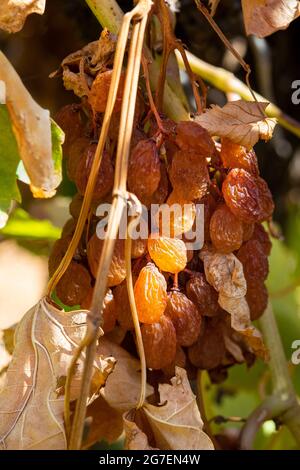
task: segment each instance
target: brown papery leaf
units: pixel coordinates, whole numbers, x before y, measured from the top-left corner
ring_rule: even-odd
[[[266,141],[271,138],[276,124],[276,119],[272,118],[268,118],[264,115],[264,111],[269,104],[265,102],[258,103],[256,102],[250,102],[242,100],[238,100],[229,102],[222,108],[217,105],[213,105],[204,113],[196,117],[196,121],[203,127],[213,136],[225,137],[236,143],[251,149],[261,138]]]
[[[211,450],[214,448],[212,442],[206,433],[202,430],[203,424],[198,407],[196,402],[196,398],[191,389],[187,376],[186,371],[178,366],[175,370],[176,376],[171,379],[171,384],[159,384],[160,403],[158,407],[147,403],[142,407],[146,417],[154,436],[156,447],[160,449],[181,450],[179,449],[196,450]]]
[[[140,362],[120,346],[110,341],[104,337],[100,339],[100,343],[98,349],[98,354],[105,356],[113,356],[116,360],[116,364],[113,371],[107,379],[105,386],[100,392],[108,404],[115,409],[123,413],[135,407],[138,401],[140,393],[141,381]],[[150,396],[153,392],[153,387],[147,384],[146,397]]]
[[[23,84],[16,71],[0,50],[0,80],[4,81],[6,88],[6,104],[9,112],[18,146],[18,149],[31,183],[30,185],[32,192],[35,197],[51,197],[55,194],[55,190],[61,181],[61,171],[56,169],[52,156],[51,127],[50,115],[48,110],[41,108],[33,99]]]
[[[117,440],[123,431],[123,423],[122,414],[109,406],[102,396],[100,396],[88,406],[86,410],[86,417],[88,418],[89,426],[87,436],[83,444],[82,449],[86,449],[99,441],[104,440],[110,444]]]
[[[247,289],[247,285],[244,275],[242,263],[232,254],[223,254],[213,251],[203,250],[199,255],[204,264],[204,268],[207,281],[219,292],[218,302],[221,307],[231,315],[231,325],[234,330],[241,334],[246,342],[257,356],[261,357],[266,361],[268,358],[268,353],[263,343],[262,337],[260,333],[251,323],[250,312],[248,304],[245,297]]]
[[[63,408],[64,404],[63,389],[68,368],[75,350],[86,332],[86,317],[87,311],[72,311],[68,312],[60,311],[43,298],[39,303],[29,310],[18,325],[16,333],[14,354],[6,375],[6,382],[0,394],[0,445],[5,449],[66,449],[66,439],[63,421]],[[99,393],[99,389],[104,383],[114,364],[113,358],[105,359],[99,356],[94,363],[94,372],[91,393]],[[80,379],[83,363],[80,358],[71,387],[71,398],[75,399],[79,396],[80,384]]]
[[[135,421],[135,411],[131,410],[123,415],[124,428],[125,436],[125,450],[153,450],[154,448],[149,445],[149,441],[146,432],[143,432]]]
[[[35,13],[42,15],[45,9],[46,0],[1,0],[0,9],[0,28],[10,33],[14,33],[21,30],[28,15]]]
[[[247,35],[253,34],[261,38],[265,37],[279,30],[286,29],[292,21],[300,15],[300,5],[299,0],[242,0],[242,5],[245,27]]]

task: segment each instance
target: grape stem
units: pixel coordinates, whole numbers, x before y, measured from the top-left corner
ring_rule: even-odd
[[[271,374],[273,389],[272,395],[266,398],[253,412],[249,417],[241,433],[241,449],[249,449],[253,448],[254,439],[260,426],[267,420],[275,418],[287,426],[293,435],[298,445],[300,446],[300,406],[288,371],[287,364],[279,332],[270,301],[267,308],[259,321],[259,325],[264,337],[265,343],[269,350],[270,357],[269,364],[269,369]]]

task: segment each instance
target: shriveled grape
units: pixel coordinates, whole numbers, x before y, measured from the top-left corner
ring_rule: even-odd
[[[128,189],[137,196],[140,201],[144,204],[149,203],[149,199],[157,189],[161,178],[160,163],[158,152],[156,146],[155,141],[151,139],[147,139],[139,141],[132,151],[129,159],[128,178]]]
[[[158,322],[150,324],[142,324],[141,329],[142,337],[145,353],[147,367],[153,369],[161,369],[171,364],[174,360],[176,353],[176,333],[172,322],[167,316],[163,315]]]
[[[86,296],[91,286],[91,279],[90,275],[88,271],[85,267],[78,263],[72,261],[64,274],[58,283],[56,287],[56,293],[59,299],[66,305],[72,306],[76,305],[80,305],[83,300]]]
[[[172,160],[172,164],[169,173],[170,180],[173,188],[179,196],[186,200],[200,199],[204,196],[208,188],[209,178],[206,159],[195,151],[179,150],[181,151],[176,152]]]
[[[264,228],[262,224],[255,224],[253,233],[252,238],[260,242],[261,246],[262,246],[265,253],[268,257],[270,255],[272,246],[272,243],[268,234]]]
[[[241,262],[243,266],[244,275],[247,282],[252,279],[265,280],[268,274],[269,268],[267,255],[265,253],[260,242],[254,239],[252,239],[243,244],[241,248],[238,250],[237,257]]]
[[[272,215],[274,209],[274,205],[270,191],[266,183],[262,178],[253,176],[248,172],[242,169],[232,169],[229,173],[223,183],[222,190],[225,201],[227,205],[236,217],[247,223],[260,222],[269,219]]]
[[[68,157],[70,147],[75,140],[81,137],[84,131],[84,126],[81,115],[81,105],[73,103],[75,104],[68,104],[63,107],[56,113],[55,118],[56,123],[61,127],[65,134],[65,140],[63,145],[64,155]]]
[[[187,252],[186,247],[183,241],[177,238],[161,237],[154,234],[149,237],[148,242],[148,249],[150,256],[157,266],[163,271],[174,273],[178,273],[184,269],[187,263]]]
[[[187,296],[196,304],[201,315],[210,317],[218,315],[221,313],[221,309],[218,303],[218,293],[207,281],[204,274],[200,273],[194,276],[187,282],[186,288],[187,292]]]
[[[225,168],[233,169],[234,168],[241,168],[245,170],[254,175],[258,176],[259,174],[258,163],[256,155],[253,149],[248,150],[244,147],[233,142],[226,138],[223,138],[221,142],[221,149],[220,156],[221,154],[221,159]]]
[[[178,123],[176,129],[176,133],[175,142],[181,150],[190,151],[195,151],[199,157],[209,157],[214,153],[215,149],[214,141],[212,139],[206,129],[205,129],[195,122],[189,121],[182,121]]]
[[[214,319],[207,319],[205,325],[204,331],[195,344],[188,348],[188,356],[192,364],[198,368],[205,370],[213,369],[219,365],[226,353],[225,345],[223,337],[222,327],[220,322],[215,322]]]
[[[107,285],[110,287],[115,286],[119,284],[125,279],[126,273],[125,259],[124,240],[116,239],[115,246],[113,256],[109,271]],[[88,260],[90,269],[94,277],[96,277],[101,254],[103,248],[104,240],[98,238],[97,234],[95,233],[88,242],[87,251]]]
[[[126,282],[122,282],[122,283],[114,288],[113,293],[115,300],[116,309],[116,313],[117,319],[121,327],[125,330],[133,330],[134,328],[128,294]]]
[[[167,287],[165,279],[153,263],[148,263],[140,272],[134,287],[134,292],[136,305],[139,318],[141,322],[150,324],[159,321],[165,310],[167,302]]]
[[[201,316],[195,304],[184,294],[175,290],[169,293],[167,307],[165,313],[172,321],[176,331],[177,343],[182,346],[191,346],[197,339],[200,333],[201,325]]]
[[[104,333],[108,333],[114,329],[116,322],[117,316],[116,305],[114,297],[110,288],[105,295],[103,303],[104,307],[102,313],[103,317],[103,321],[102,328]],[[81,304],[81,308],[89,310],[91,306],[93,294],[93,290],[92,288],[88,291],[87,295]]]
[[[216,209],[211,218],[210,223],[210,237],[212,242],[214,246],[219,252],[224,253],[229,253],[236,250],[240,248],[243,240],[243,225],[241,221],[235,217],[235,216],[225,204],[222,204]]]
[[[247,282],[247,289],[246,298],[250,311],[251,320],[253,321],[258,319],[264,312],[267,306],[268,302],[268,292],[266,287],[263,281],[258,279],[252,279]]]
[[[113,70],[106,70],[108,71],[98,73],[98,74],[93,82],[88,98],[88,100],[92,108],[94,113],[104,113],[106,106],[108,97],[109,89],[111,83]],[[121,108],[125,79],[124,73],[121,73],[119,85],[115,104],[114,108],[114,112],[118,112]]]
[[[114,170],[108,152],[104,151],[103,154],[99,171],[97,176],[93,194],[93,200],[98,200],[107,195],[111,190],[113,185],[114,177]],[[84,154],[79,163],[75,180],[78,191],[81,195],[84,195],[88,181],[97,146],[96,144],[90,144],[86,149]]]
[[[90,140],[85,137],[79,137],[70,145],[68,157],[66,163],[66,169],[68,177],[70,180],[75,182],[78,169],[81,159],[85,157],[85,152],[90,144]]]

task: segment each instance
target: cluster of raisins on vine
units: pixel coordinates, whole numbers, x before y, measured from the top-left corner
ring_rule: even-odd
[[[268,298],[265,282],[268,272],[268,258],[271,248],[269,236],[261,223],[271,218],[274,207],[272,197],[266,183],[259,175],[257,158],[253,149],[249,150],[224,138],[218,146],[205,130],[194,121],[176,123],[163,117],[161,123],[157,123],[151,114],[147,100],[140,90],[138,95],[128,169],[128,189],[149,209],[152,204],[183,205],[188,204],[189,209],[184,214],[176,213],[169,221],[169,234],[165,234],[162,219],[158,220],[156,232],[149,235],[148,239],[132,240],[132,261],[135,299],[148,368],[159,370],[168,378],[173,374],[175,365],[184,366],[192,377],[197,368],[208,370],[213,381],[223,380],[227,368],[240,360],[229,345],[236,344],[241,348],[243,360],[251,364],[254,356],[230,325],[230,317],[218,304],[218,294],[206,279],[198,251],[188,250],[184,234],[194,226],[196,204],[204,204],[204,246],[223,254],[234,253],[242,264],[247,285],[247,300],[252,320],[259,318],[266,307]],[[98,74],[92,84],[89,97],[80,104],[67,105],[58,112],[56,119],[65,132],[64,157],[68,178],[76,185],[77,191],[70,204],[70,218],[64,227],[61,239],[55,243],[49,261],[50,276],[54,273],[66,252],[76,226],[96,150],[111,77],[111,69]],[[56,294],[63,304],[90,309],[95,281],[104,243],[96,234],[97,223],[96,208],[101,202],[111,202],[114,178],[116,146],[124,80],[122,75],[110,130],[94,188],[91,208],[80,243],[67,270],[57,285]],[[106,335],[117,329],[124,334],[117,337],[135,351],[135,335],[126,283],[125,240],[117,239],[107,281],[107,290],[103,307],[103,329]]]

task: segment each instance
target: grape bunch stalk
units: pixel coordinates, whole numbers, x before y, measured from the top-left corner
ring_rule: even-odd
[[[134,284],[134,296],[146,360],[148,381],[154,385],[169,380],[174,374],[176,365],[185,368],[191,381],[199,370],[207,370],[213,383],[219,383],[226,378],[228,368],[235,364],[244,362],[250,367],[256,359],[257,351],[242,333],[232,324],[232,309],[226,305],[237,305],[238,300],[233,292],[226,293],[226,302],[220,302],[220,293],[208,275],[202,254],[207,252],[225,258],[232,254],[241,271],[246,287],[244,306],[252,322],[263,314],[269,298],[265,283],[268,272],[268,258],[271,248],[270,237],[262,224],[271,220],[274,206],[271,194],[266,183],[260,176],[256,153],[225,138],[213,137],[194,120],[176,122],[164,114],[162,107],[162,92],[165,76],[161,74],[155,96],[151,92],[149,80],[148,59],[145,48],[142,56],[143,70],[140,74],[128,168],[127,188],[150,213],[153,204],[177,204],[193,208],[184,215],[177,214],[171,218],[168,237],[161,225],[145,239],[132,240],[131,261]],[[99,40],[65,60],[62,66],[65,86],[76,94],[79,100],[59,110],[55,119],[65,133],[64,158],[68,178],[75,183],[77,191],[69,206],[70,218],[65,225],[60,239],[55,242],[49,261],[49,275],[53,275],[68,251],[80,214],[103,122],[112,77],[116,38],[105,29]],[[55,289],[56,296],[63,305],[90,309],[104,241],[97,236],[97,207],[104,203],[111,203],[116,165],[116,151],[124,89],[125,70],[121,75],[113,113],[99,168],[83,233],[67,269],[60,278]],[[120,236],[116,241],[106,283],[106,293],[102,308],[104,334],[137,356],[136,336],[126,281],[125,241]],[[185,235],[195,224],[195,207],[201,203],[204,208],[204,246],[199,249],[190,251]],[[179,46],[170,31],[170,15],[163,1],[164,7],[158,10],[164,37],[164,61],[168,61],[170,51]],[[203,111],[205,96],[196,99],[199,114]],[[156,2],[152,15],[156,10],[162,2]],[[196,81],[190,72],[193,85]],[[150,30],[154,25],[149,21]]]

